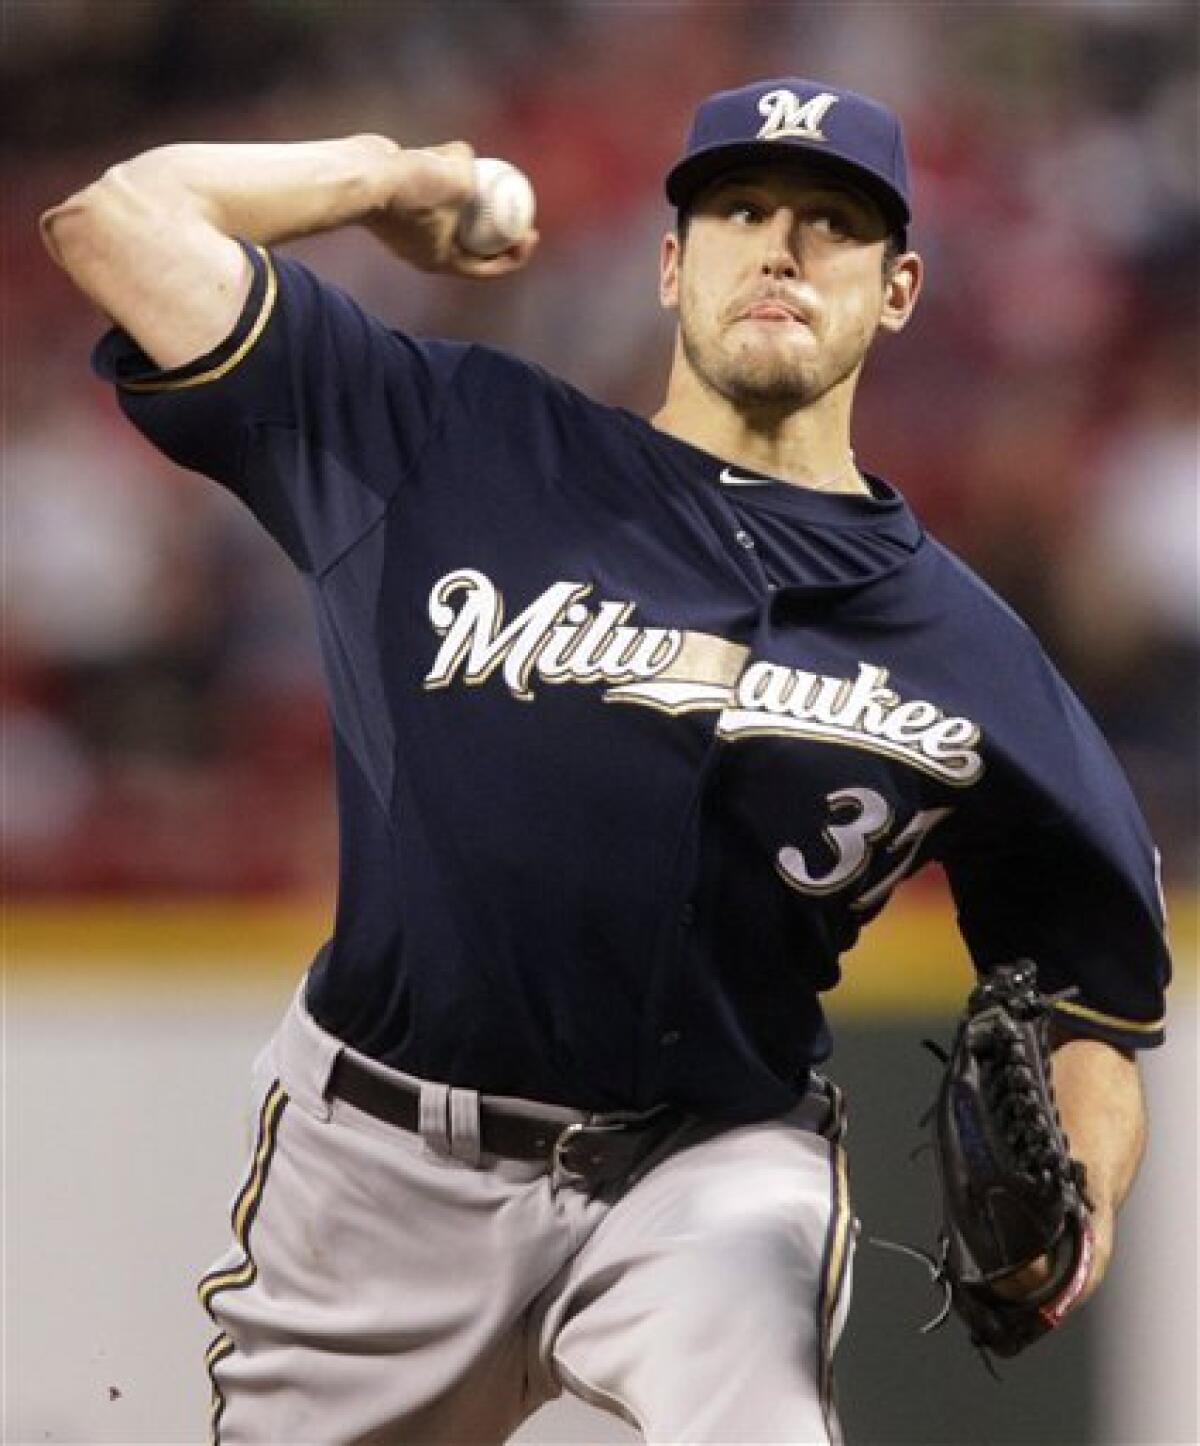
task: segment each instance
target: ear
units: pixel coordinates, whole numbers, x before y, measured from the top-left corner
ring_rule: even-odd
[[[894,334],[902,330],[907,324],[915,308],[922,286],[924,270],[923,262],[918,253],[911,251],[899,256],[884,281],[883,304],[880,320],[880,330]]]
[[[682,251],[682,245],[676,233],[668,232],[663,237],[660,249],[660,267],[659,298],[662,308],[670,310],[677,309],[679,289],[679,269]]]

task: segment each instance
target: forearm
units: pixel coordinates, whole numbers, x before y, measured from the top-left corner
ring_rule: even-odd
[[[1075,1037],[1059,1045],[1052,1057],[1054,1084],[1062,1121],[1074,1154],[1087,1167],[1089,1192],[1097,1206],[1115,1211],[1123,1204],[1132,1185],[1145,1148],[1146,1116],[1139,1067],[1135,1057],[1099,1041]]]
[[[1094,1208],[1095,1262],[1086,1294],[1091,1294],[1105,1275],[1114,1245],[1116,1215],[1132,1187],[1146,1144],[1146,1115],[1139,1067],[1135,1057],[1099,1041],[1075,1037],[1059,1044],[1052,1057],[1053,1078],[1059,1110],[1073,1156],[1086,1166],[1088,1195]]]
[[[226,236],[269,244],[358,222],[383,207],[395,190],[401,147],[381,136],[362,135],[333,140],[272,144],[180,144],[153,149],[108,169],[97,181],[45,214],[43,224],[52,252],[68,254],[75,222],[96,210],[109,210],[114,226],[124,219],[129,229],[143,229],[157,214],[170,226],[204,223]]]
[[[47,248],[85,294],[134,336],[152,358],[162,366],[179,365],[218,343],[233,325],[249,284],[249,266],[234,238],[269,243],[368,219],[395,193],[401,148],[381,137],[361,136],[341,140],[272,145],[181,145],[152,150],[116,166],[41,218]]]

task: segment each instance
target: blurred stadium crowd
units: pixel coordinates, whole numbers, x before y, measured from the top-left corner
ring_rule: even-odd
[[[917,173],[917,244],[928,259],[927,293],[913,328],[871,361],[855,441],[861,463],[895,480],[934,532],[959,550],[1033,622],[1122,755],[1175,878],[1193,877],[1197,832],[1198,578],[1197,8],[1193,4],[973,5],[750,3],[335,3],[331,0],[60,1],[6,5],[3,74],[6,257],[4,794],[6,888],[20,895],[66,890],[324,890],[334,875],[327,730],[306,599],[288,565],[231,497],[168,466],[125,424],[86,364],[100,323],[41,252],[34,216],[112,162],[150,145],[185,139],[293,139],[376,130],[415,145],[462,137],[527,169],[539,190],[543,250],[522,277],[488,288],[409,273],[356,232],[306,242],[296,251],[395,325],[510,346],[604,399],[647,412],[658,402],[672,330],[654,300],[657,241],[670,220],[659,185],[699,96],[756,75],[808,73],[879,94],[904,112]]]

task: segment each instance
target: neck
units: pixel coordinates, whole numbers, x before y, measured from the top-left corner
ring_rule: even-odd
[[[677,356],[663,405],[650,421],[659,429],[741,467],[814,490],[858,493],[870,491],[855,463],[850,443],[850,415],[857,375],[852,375],[807,405],[742,408],[708,386]]]

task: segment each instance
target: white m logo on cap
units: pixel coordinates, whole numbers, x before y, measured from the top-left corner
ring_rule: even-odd
[[[826,140],[819,127],[829,110],[841,98],[831,93],[821,93],[803,102],[794,92],[786,89],[779,89],[763,95],[758,104],[758,111],[766,118],[756,138],[766,140],[789,137],[797,137],[809,140]]]

